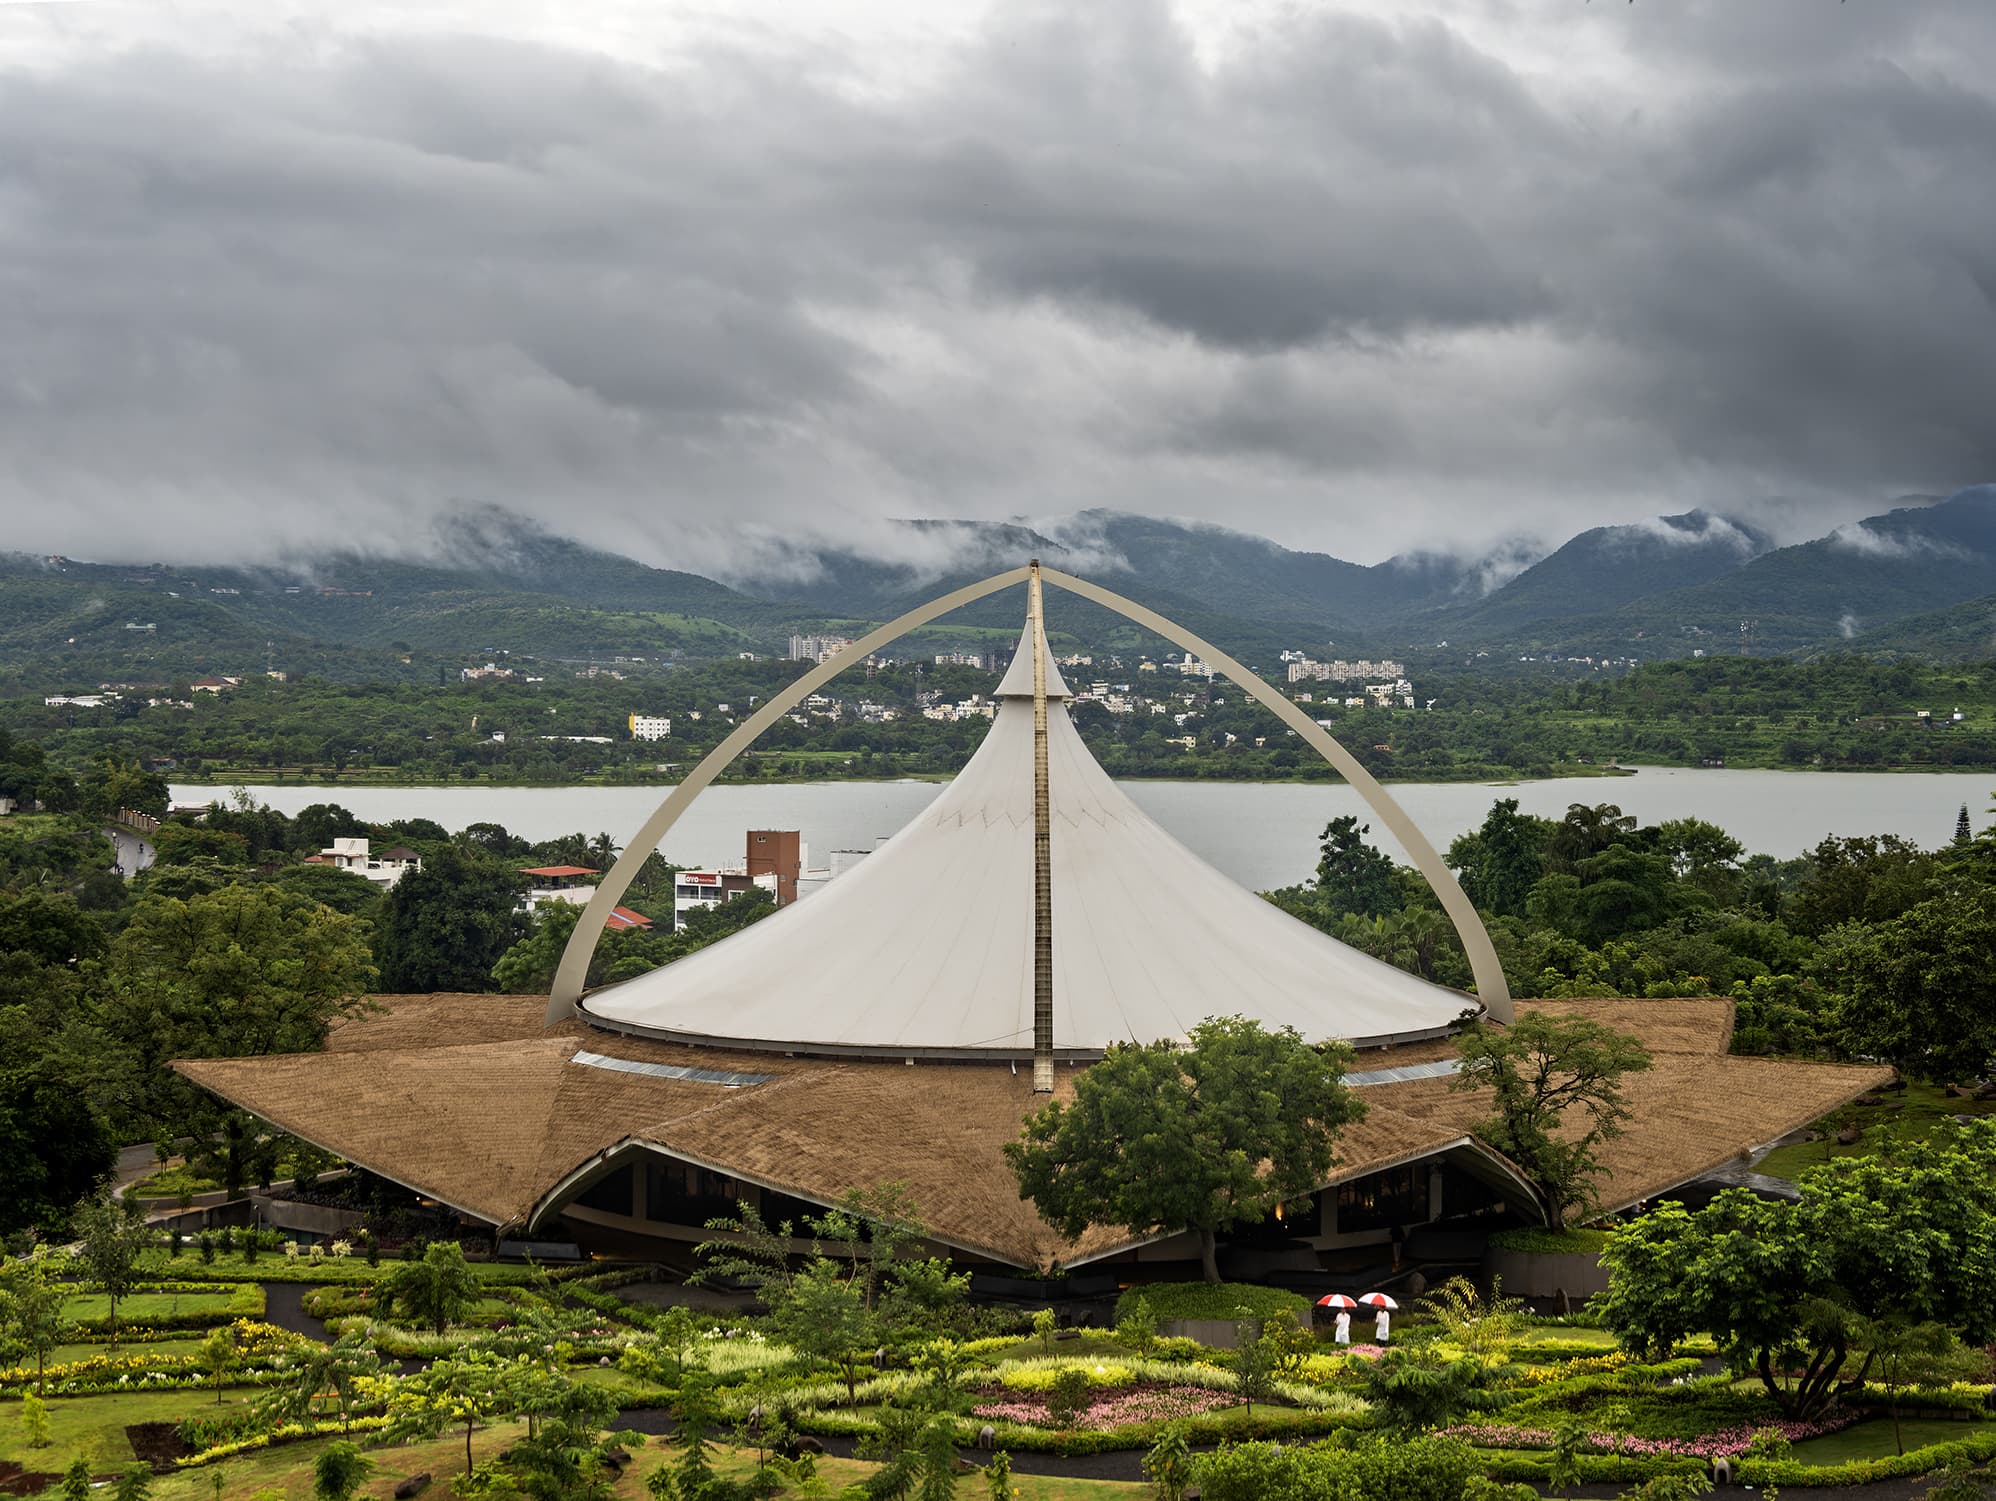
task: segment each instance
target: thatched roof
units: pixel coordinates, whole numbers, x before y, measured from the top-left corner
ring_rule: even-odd
[[[383,1010],[336,1028],[324,1054],[175,1063],[189,1080],[350,1161],[500,1226],[553,1212],[603,1154],[644,1144],[808,1200],[831,1201],[848,1189],[904,1179],[937,1240],[1017,1266],[1060,1265],[1107,1255],[1136,1238],[1102,1229],[1069,1243],[1022,1202],[999,1150],[1036,1106],[1028,1075],[1003,1064],[908,1064],[880,1060],[807,1058],[648,1041],[604,1033],[576,1021],[542,1033],[543,997],[382,997]],[[1888,1070],[1726,1056],[1733,1009],[1726,1000],[1553,1000],[1528,1004],[1551,1013],[1591,1015],[1644,1039],[1656,1066],[1624,1081],[1634,1118],[1626,1135],[1604,1147],[1606,1207],[1631,1205],[1710,1171],[1879,1085]],[[1458,1145],[1487,1111],[1487,1101],[1435,1077],[1365,1087],[1368,1116],[1341,1136],[1337,1181]],[[577,1060],[577,1054],[766,1078],[742,1087],[618,1070]],[[1431,1042],[1360,1055],[1366,1072],[1446,1056],[1448,1044]],[[1078,1069],[1061,1068],[1058,1092],[1068,1094]]]

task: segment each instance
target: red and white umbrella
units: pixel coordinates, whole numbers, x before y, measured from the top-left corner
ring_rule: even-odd
[[[1317,1300],[1317,1306],[1341,1309],[1352,1309],[1358,1306],[1357,1302],[1350,1297],[1341,1293],[1329,1294]]]
[[[1389,1296],[1381,1292],[1371,1292],[1362,1296],[1358,1302],[1367,1306],[1385,1309],[1391,1311],[1397,1311],[1399,1304]]]

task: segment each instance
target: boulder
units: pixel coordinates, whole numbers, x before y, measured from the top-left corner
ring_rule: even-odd
[[[826,1452],[822,1443],[813,1437],[802,1435],[794,1435],[783,1447],[782,1452],[785,1458],[793,1461],[806,1454],[815,1455],[822,1455]]]
[[[410,1501],[428,1489],[432,1482],[432,1476],[428,1471],[406,1478],[395,1487],[393,1494],[395,1501]]]
[[[1848,1126],[1837,1132],[1836,1141],[1842,1145],[1854,1145],[1860,1140],[1862,1132],[1857,1126]]]

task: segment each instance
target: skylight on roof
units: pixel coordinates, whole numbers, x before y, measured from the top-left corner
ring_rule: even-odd
[[[631,1060],[602,1055],[587,1051],[579,1051],[571,1058],[574,1063],[611,1071],[717,1085],[732,1088],[753,1086],[772,1080],[776,1075],[719,1070],[712,1070]]]

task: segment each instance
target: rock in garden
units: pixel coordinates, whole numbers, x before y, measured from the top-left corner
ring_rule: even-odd
[[[408,1478],[397,1485],[393,1493],[395,1501],[408,1501],[424,1492],[432,1484],[432,1475],[428,1472],[424,1472]]]
[[[816,1439],[808,1436],[796,1435],[781,1449],[785,1458],[793,1461],[807,1454],[814,1455],[823,1455],[825,1451],[823,1444]]]
[[[1844,1128],[1837,1133],[1836,1140],[1840,1145],[1854,1145],[1861,1139],[1861,1130],[1855,1126],[1849,1126]]]
[[[1861,1107],[1877,1107],[1883,1103],[1882,1098],[1876,1094],[1867,1094],[1858,1098],[1854,1103]]]

